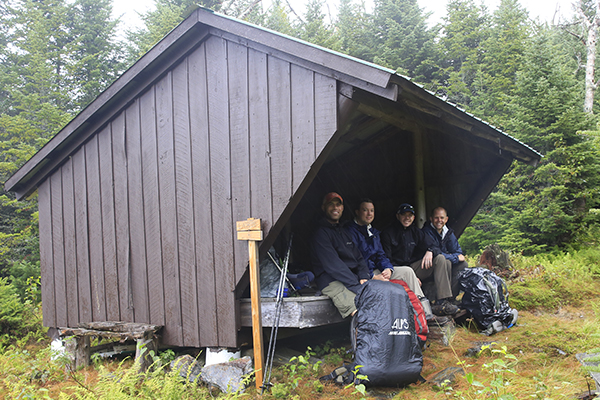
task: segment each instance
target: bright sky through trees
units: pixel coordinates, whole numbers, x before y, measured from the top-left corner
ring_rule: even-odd
[[[557,19],[559,15],[563,16],[568,16],[572,14],[572,0],[521,0],[520,3],[526,7],[529,12],[532,19],[539,18],[543,21],[551,22],[553,18]],[[115,16],[123,15],[123,23],[121,29],[126,28],[141,27],[141,21],[136,13],[143,13],[153,8],[153,2],[146,0],[129,0],[125,1],[117,1],[113,2],[113,12]],[[446,4],[447,0],[417,0],[424,9],[433,13],[431,20],[432,23],[439,22],[446,12]],[[308,0],[289,0],[293,7],[298,7],[297,12],[301,13],[303,9],[303,5]],[[497,7],[501,0],[482,0],[492,12]],[[334,0],[330,0],[326,2],[332,7],[337,7],[338,1]],[[335,15],[335,10],[331,8],[331,13]],[[265,0],[265,5],[271,0]],[[372,0],[366,0],[368,4]]]

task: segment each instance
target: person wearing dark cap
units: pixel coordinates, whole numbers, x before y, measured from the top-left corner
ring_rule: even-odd
[[[445,258],[433,240],[422,232],[414,223],[415,213],[412,205],[404,203],[399,206],[396,215],[396,221],[382,233],[381,240],[385,253],[394,265],[406,265],[412,268],[419,279],[423,280],[433,275],[437,296],[436,305],[432,308],[435,314],[442,315],[452,315],[459,311],[458,307],[452,303],[453,297],[451,287],[451,270],[446,263]]]
[[[358,248],[353,242],[351,237],[339,223],[344,209],[343,200],[339,194],[332,192],[324,196],[321,208],[325,215],[319,221],[312,238],[311,247],[311,255],[316,284],[318,288],[324,294],[331,298],[334,304],[344,318],[354,314],[356,310],[354,299],[360,288],[370,277],[369,269]]]

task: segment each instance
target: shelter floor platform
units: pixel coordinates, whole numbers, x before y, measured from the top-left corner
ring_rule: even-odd
[[[283,298],[279,323],[279,328],[300,328],[298,329],[317,327],[342,322],[343,319],[330,299],[326,296],[303,296],[299,297],[293,297]],[[261,298],[262,323],[263,327],[273,327],[276,317],[276,312],[277,298]],[[252,327],[251,304],[251,299],[245,298],[240,300],[241,325],[244,327]]]

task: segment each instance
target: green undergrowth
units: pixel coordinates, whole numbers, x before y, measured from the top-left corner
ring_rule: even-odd
[[[550,310],[569,305],[578,306],[589,301],[590,297],[600,297],[600,249],[595,247],[565,253],[561,252],[544,254],[528,257],[512,257],[516,272],[510,283],[510,297],[511,306],[519,310],[528,310],[539,308]]]
[[[244,393],[220,394],[210,391],[206,386],[190,382],[169,370],[168,363],[174,356],[173,352],[155,355],[155,365],[147,373],[139,375],[131,359],[119,360],[94,359],[94,365],[78,371],[70,370],[66,357],[55,357],[49,348],[49,340],[43,338],[39,308],[31,296],[27,307],[19,312],[14,292],[7,288],[0,292],[0,303],[6,304],[7,321],[0,346],[0,398],[21,399],[233,399],[340,399],[386,398],[401,399],[554,399],[571,398],[586,389],[590,371],[581,367],[574,355],[597,352],[600,341],[600,291],[597,287],[600,276],[600,249],[590,248],[571,252],[511,258],[515,267],[512,276],[508,279],[511,305],[519,310],[520,318],[516,326],[491,337],[481,336],[473,324],[458,328],[450,348],[432,340],[424,355],[423,376],[428,379],[447,367],[460,366],[466,374],[438,389],[429,384],[416,384],[403,389],[368,389],[320,382],[318,378],[329,373],[350,358],[345,347],[333,347],[330,342],[319,343],[281,367],[274,368],[270,388],[262,396],[257,392],[252,376],[245,377],[249,385]],[[485,341],[495,342],[474,358],[466,355],[467,350]],[[312,363],[315,356],[323,362]]]

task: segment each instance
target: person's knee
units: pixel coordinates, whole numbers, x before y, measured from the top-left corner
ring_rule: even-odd
[[[432,261],[433,267],[445,267],[448,265],[446,264],[448,260],[441,254],[440,254],[435,257],[434,257]]]
[[[338,310],[343,318],[345,318],[351,315],[356,311],[356,307],[354,302],[355,294],[344,286],[341,282],[335,281],[330,283],[327,287],[322,290],[322,293],[328,296],[332,301],[334,305]]]

